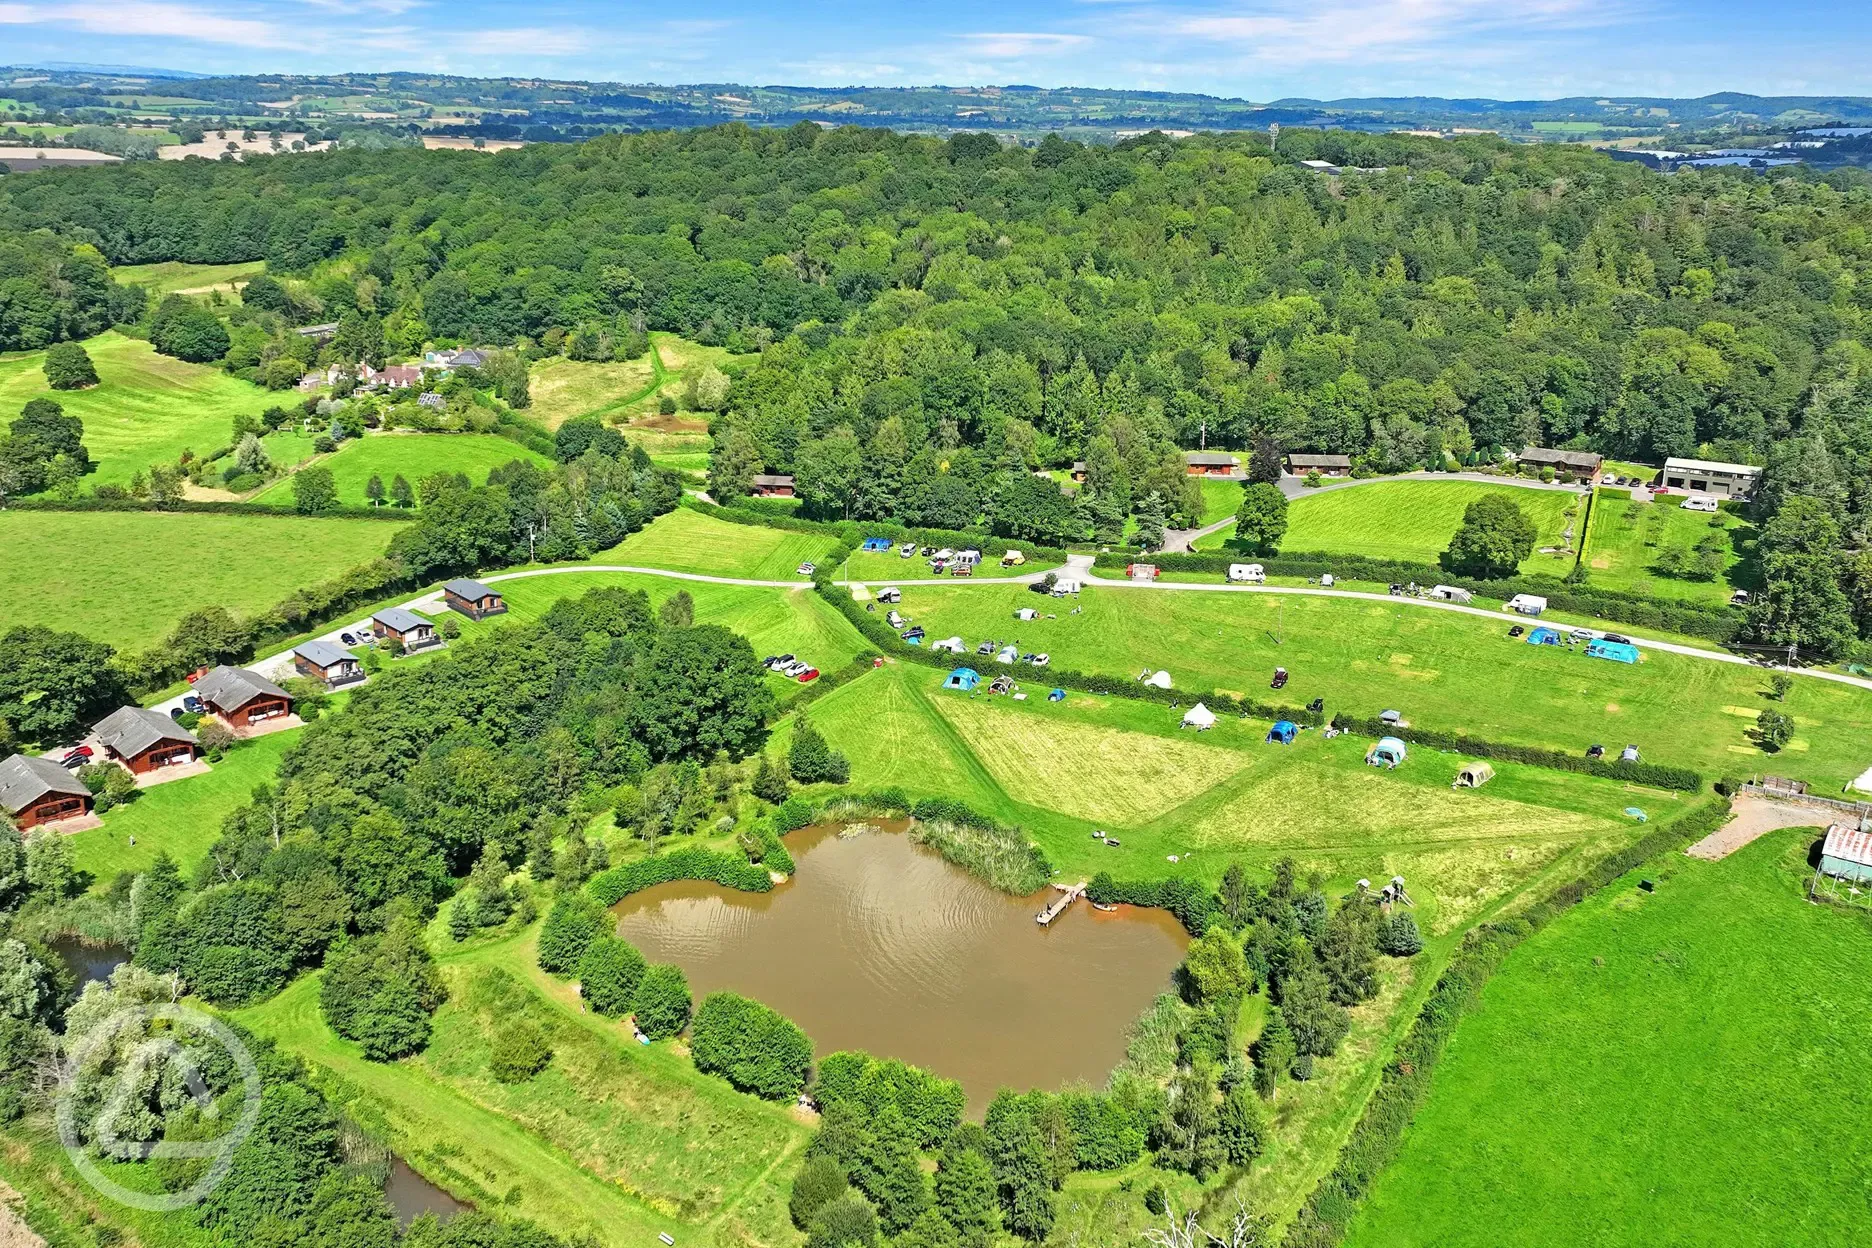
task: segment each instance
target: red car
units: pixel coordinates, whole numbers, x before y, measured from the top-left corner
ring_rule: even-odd
[[[90,760],[94,755],[93,749],[86,745],[80,745],[69,751],[60,758],[61,765],[67,768],[82,765]]]
[[[798,683],[808,683],[817,678],[820,674],[817,668],[809,668],[797,677]]]

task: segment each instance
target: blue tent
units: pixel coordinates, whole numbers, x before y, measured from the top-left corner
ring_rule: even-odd
[[[883,537],[868,537],[863,540],[862,549],[867,552],[878,551],[890,551],[893,547],[892,539]]]
[[[1297,735],[1298,729],[1296,725],[1290,721],[1282,720],[1274,723],[1266,736],[1265,741],[1269,743],[1291,744]]]
[[[1595,639],[1587,644],[1585,652],[1587,656],[1607,659],[1635,665],[1639,660],[1639,653],[1636,647],[1627,643],[1613,642],[1601,639]]]
[[[942,687],[946,690],[974,691],[979,684],[981,678],[977,670],[966,668],[958,668],[953,670],[945,680]]]
[[[1048,701],[1053,702],[1063,701],[1066,696],[1064,688],[1053,688],[1048,695]]]
[[[1553,628],[1543,626],[1534,628],[1528,635],[1527,640],[1528,644],[1559,646],[1562,642],[1561,634]]]
[[[1407,753],[1405,743],[1398,738],[1387,736],[1382,738],[1371,748],[1366,757],[1366,762],[1371,765],[1383,765],[1389,768],[1394,768],[1403,762]]]

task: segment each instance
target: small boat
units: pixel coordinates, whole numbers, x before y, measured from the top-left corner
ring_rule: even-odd
[[[1118,907],[1114,904],[1108,904],[1093,902],[1091,904],[1095,910],[1103,912],[1115,912]]]

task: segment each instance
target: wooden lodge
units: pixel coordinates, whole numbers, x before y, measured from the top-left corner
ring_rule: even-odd
[[[169,767],[193,762],[199,754],[199,745],[195,736],[162,712],[134,706],[126,706],[112,713],[96,725],[93,731],[109,758],[121,763],[134,774],[141,776]]]
[[[293,699],[282,688],[251,670],[223,665],[211,670],[195,682],[193,691],[203,702],[206,710],[237,731],[249,728],[269,720],[292,715]]]
[[[374,634],[379,638],[391,638],[401,643],[406,652],[417,650],[436,643],[440,640],[431,622],[414,612],[402,607],[390,607],[375,613],[371,619]]]
[[[294,668],[302,675],[322,681],[330,689],[362,679],[364,675],[361,663],[354,655],[329,641],[315,640],[297,646],[293,652]]]
[[[488,616],[505,613],[507,609],[501,595],[481,582],[465,578],[448,581],[443,587],[444,600],[448,607],[470,618],[478,621]]]
[[[84,816],[90,812],[93,798],[87,787],[65,768],[48,759],[15,754],[0,762],[0,806],[21,831]]]

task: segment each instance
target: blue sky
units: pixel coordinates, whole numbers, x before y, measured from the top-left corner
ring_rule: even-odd
[[[243,73],[410,69],[485,75],[538,75],[632,82],[734,82],[839,85],[1027,83],[1197,91],[1257,99],[1421,94],[1537,98],[1584,94],[1692,96],[1726,89],[1774,94],[1872,93],[1865,49],[1872,40],[1872,4],[1799,0],[1774,6],[1731,0],[1020,0],[927,3],[916,0],[712,0],[651,4],[556,0],[522,4],[475,0],[80,0],[74,3],[0,0],[0,62],[87,61]]]

